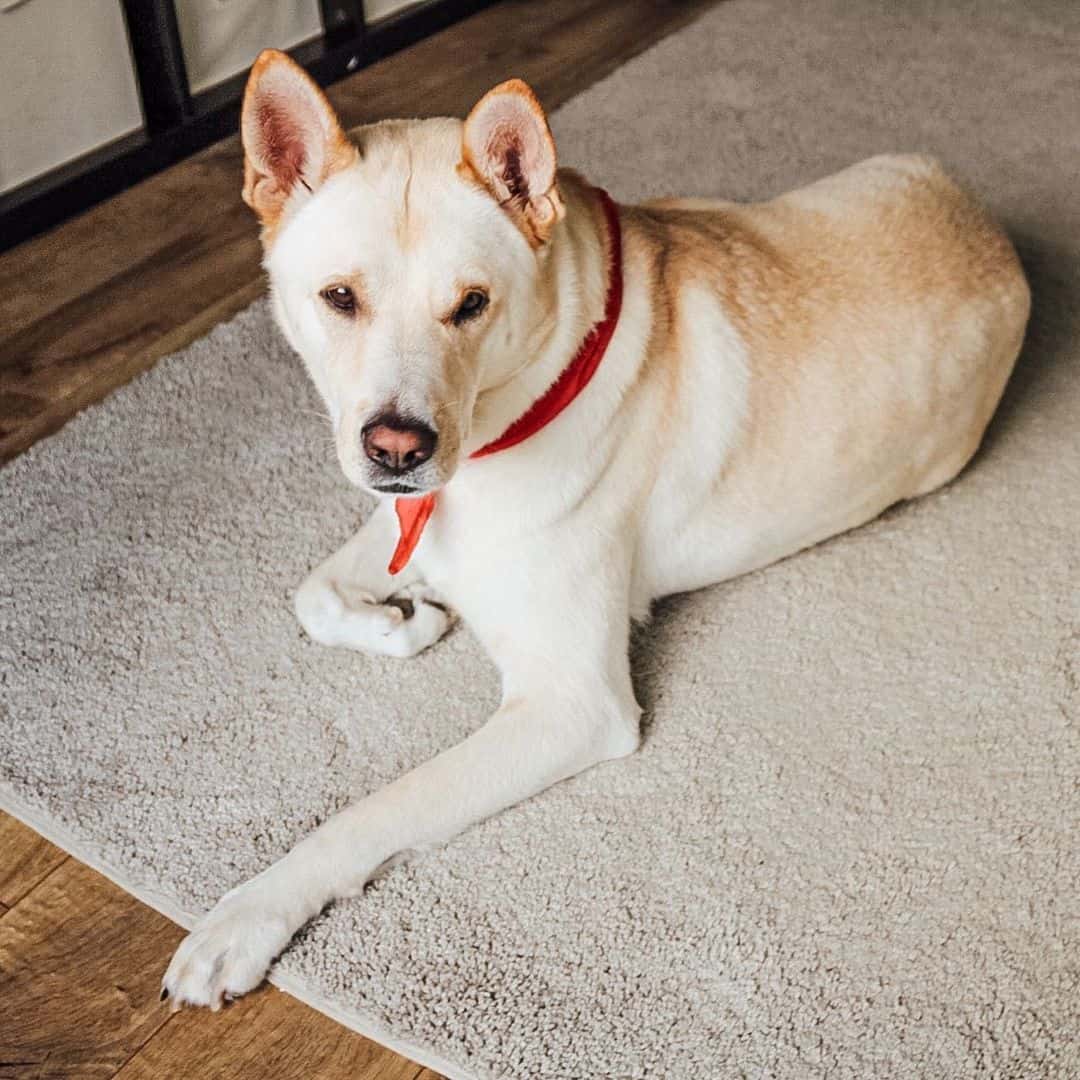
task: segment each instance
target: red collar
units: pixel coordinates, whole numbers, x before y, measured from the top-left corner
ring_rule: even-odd
[[[621,230],[617,205],[606,192],[597,187],[596,192],[605,214],[609,237],[609,284],[603,320],[593,326],[574,358],[544,394],[500,436],[472,453],[469,458],[478,459],[515,446],[543,428],[572,403],[588,384],[598,368],[614,333],[621,309],[623,291]],[[419,498],[399,498],[394,501],[400,528],[400,537],[388,568],[392,576],[401,571],[412,556],[436,504],[436,493],[432,492]]]

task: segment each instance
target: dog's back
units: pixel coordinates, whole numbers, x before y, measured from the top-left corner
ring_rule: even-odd
[[[975,453],[1019,352],[1031,304],[1028,288],[1014,249],[1002,231],[930,158],[883,155],[766,203],[746,205],[698,200],[668,200],[644,205],[631,219],[666,268],[662,281],[667,305],[677,311],[687,295],[714,294],[740,346],[747,373],[739,436],[719,459],[712,489],[686,534],[686,546],[663,589],[696,585],[752,569],[869,520],[898,500],[921,495],[952,479]],[[687,451],[709,441],[711,418],[731,394],[731,378],[716,369],[740,360],[697,339],[689,349],[684,333],[677,358],[661,356],[661,362],[681,366],[681,443]]]

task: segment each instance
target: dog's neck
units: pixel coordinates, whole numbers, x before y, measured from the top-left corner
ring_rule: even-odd
[[[573,358],[555,372],[553,379],[543,372],[546,383],[520,415],[496,438],[469,454],[474,460],[503,452],[530,438],[571,405],[592,380],[607,350],[618,323],[623,298],[623,273],[621,227],[617,206],[605,192],[595,191],[594,196],[600,207],[604,226],[603,251],[606,278],[603,317],[592,322]],[[420,498],[399,497],[394,502],[399,525],[399,539],[388,566],[390,575],[398,574],[409,561],[437,504],[437,494],[430,493]],[[550,358],[558,356],[558,352],[550,342],[540,353]],[[579,314],[587,314],[586,305],[580,303],[575,306]],[[584,296],[584,291],[571,295]]]
[[[571,362],[591,329],[603,318],[609,281],[608,260],[608,228],[599,197],[587,182],[571,171],[560,171],[560,189],[567,208],[566,218],[553,233],[542,269],[538,303],[540,307],[531,337],[525,342],[526,360],[510,378],[480,394],[465,451],[468,455],[499,436],[540,398]]]

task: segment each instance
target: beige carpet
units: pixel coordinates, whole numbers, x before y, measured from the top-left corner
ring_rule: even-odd
[[[884,149],[932,151],[980,191],[1010,226],[1030,270],[1037,305],[1028,347],[983,454],[952,488],[765,572],[665,604],[634,650],[648,719],[645,748],[507,812],[324,914],[282,959],[275,977],[341,1018],[458,1077],[1074,1077],[1080,1074],[1080,793],[1080,302],[1080,8],[1064,2],[949,4],[730,0],[571,103],[554,118],[563,156],[625,200],[672,191],[762,198]],[[277,856],[336,807],[459,739],[496,703],[495,677],[466,630],[407,666],[319,648],[303,638],[290,612],[289,593],[308,568],[346,537],[364,508],[339,475],[303,374],[258,304],[0,471],[0,801],[183,922]]]

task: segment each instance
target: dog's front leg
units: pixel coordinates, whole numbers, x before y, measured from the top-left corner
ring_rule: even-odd
[[[323,644],[398,657],[410,657],[428,647],[445,634],[453,619],[432,589],[420,580],[413,561],[395,578],[386,568],[397,541],[397,524],[392,502],[384,500],[350,540],[312,572],[298,590],[295,599],[296,615],[310,637]]]
[[[537,610],[510,605],[510,611],[528,611],[527,625],[512,628],[524,640],[504,655],[504,701],[496,713],[466,740],[330,819],[269,869],[225,896],[181,944],[165,976],[164,989],[175,1002],[217,1007],[221,1000],[253,989],[296,930],[332,899],[357,895],[380,866],[403,851],[446,840],[466,827],[603,760],[627,754],[637,746],[639,710],[633,698],[626,655],[628,624],[624,602],[616,610],[586,606],[590,597],[580,590],[559,590],[560,599],[542,618]],[[530,590],[534,602],[543,602],[544,589]]]

